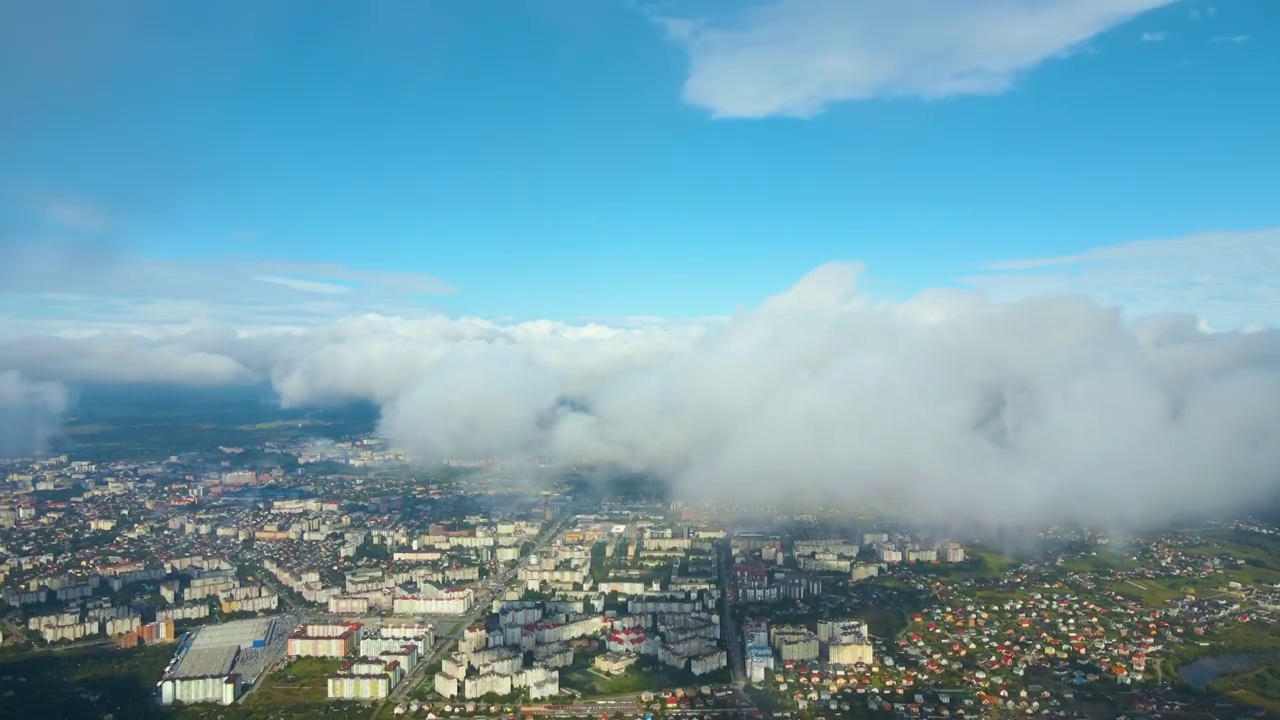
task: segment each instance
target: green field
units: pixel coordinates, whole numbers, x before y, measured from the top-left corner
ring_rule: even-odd
[[[174,717],[153,702],[152,691],[173,651],[173,645],[161,645],[126,651],[107,647],[55,652],[31,652],[0,657],[0,718],[75,719],[101,717],[113,713],[116,718],[143,719]]]
[[[868,631],[875,637],[890,638],[896,638],[908,625],[908,618],[906,613],[900,608],[877,605],[858,609],[851,613],[855,617],[866,622]]]
[[[966,557],[966,562],[956,566],[965,570],[970,568],[986,576],[997,577],[1001,576],[1008,570],[1019,565],[1020,561],[1004,553],[994,550],[977,546],[972,546],[965,549]]]
[[[258,691],[249,695],[242,703],[228,707],[202,704],[165,708],[156,703],[153,690],[173,652],[174,645],[157,645],[131,650],[102,647],[54,652],[30,652],[0,656],[0,718],[37,718],[41,720],[79,720],[113,715],[118,720],[305,720],[324,717],[333,720],[365,720],[370,708],[358,703],[343,703],[327,700],[324,678],[336,668],[337,661],[305,659],[269,677]]]
[[[1088,573],[1093,572],[1103,573],[1135,569],[1138,564],[1116,552],[1104,549],[1089,555],[1083,555],[1065,558],[1058,568],[1066,572]]]
[[[217,447],[255,445],[264,441],[324,437],[335,438],[372,431],[376,423],[376,410],[360,405],[316,410],[281,409],[269,387],[253,386],[211,389],[159,386],[112,385],[80,387],[74,416],[70,418],[54,449],[85,460],[158,459],[192,450],[217,452]]]
[[[246,697],[244,703],[247,708],[327,704],[331,702],[327,697],[327,678],[333,675],[342,663],[340,659],[314,658],[298,658],[286,666],[270,674],[262,684],[260,688]]]
[[[1102,586],[1119,594],[1152,607],[1160,607],[1171,601],[1182,597],[1187,594],[1183,590],[1197,590],[1186,579],[1178,578],[1172,578],[1152,579],[1143,578],[1131,580],[1115,580],[1102,583]]]

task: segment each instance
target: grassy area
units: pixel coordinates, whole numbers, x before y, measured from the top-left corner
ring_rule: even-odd
[[[334,720],[367,720],[369,708],[358,703],[329,702],[323,684],[319,685],[319,700],[310,688],[324,669],[315,665],[299,667],[297,681],[308,686],[306,695],[287,697],[288,688],[277,686],[275,696],[250,695],[244,703],[231,706],[200,704],[177,707],[162,707],[156,703],[153,691],[174,649],[174,645],[155,645],[131,650],[102,647],[60,652],[34,652],[0,656],[0,718],[38,718],[42,720],[80,720],[112,715],[119,720],[307,720],[315,718]]]
[[[626,673],[618,676],[608,676],[595,672],[588,667],[580,667],[561,673],[562,686],[569,687],[582,693],[587,697],[615,695],[703,685],[717,684],[728,680],[728,671],[697,677],[688,672],[658,665],[647,665],[643,667],[637,664],[629,668]]]
[[[966,557],[966,562],[958,565],[958,567],[964,567],[971,564],[975,564],[986,571],[989,575],[999,576],[1011,568],[1021,564],[1018,560],[1006,554],[990,549],[977,546],[971,546],[965,549]]]
[[[868,630],[873,636],[887,638],[896,638],[908,625],[908,618],[905,612],[898,608],[882,606],[872,606],[855,610],[852,615],[866,622]]]
[[[372,709],[367,705],[354,702],[341,702],[335,701],[326,706],[310,705],[292,707],[286,706],[278,706],[266,708],[255,708],[242,704],[227,706],[205,704],[185,706],[174,711],[173,715],[165,716],[181,720],[368,720]]]
[[[121,459],[155,459],[193,450],[216,451],[217,446],[242,446],[258,444],[265,440],[297,439],[315,436],[338,437],[371,431],[376,424],[376,410],[361,404],[321,410],[280,409],[269,387],[203,389],[163,386],[82,386],[74,417],[70,417],[54,449],[82,459],[100,462]],[[234,462],[245,458],[229,458]]]
[[[288,665],[270,674],[260,688],[246,697],[244,705],[249,708],[327,704],[331,702],[327,697],[327,678],[334,674],[343,661],[338,659],[318,658],[298,658]]]
[[[158,645],[128,651],[105,647],[59,652],[25,653],[0,657],[0,718],[95,718],[111,714],[118,718],[143,719],[163,718],[171,716],[153,702],[152,691],[173,651],[173,645]]]
[[[285,428],[295,428],[313,425],[314,421],[304,418],[299,419],[277,420],[244,425],[240,425],[237,429],[249,431],[257,431],[278,429]]]
[[[1280,659],[1272,656],[1252,656],[1264,664],[1247,670],[1228,674],[1209,683],[1208,689],[1213,693],[1223,695],[1244,703],[1263,708],[1273,713],[1280,712]]]
[[[1116,552],[1101,549],[1091,554],[1075,556],[1064,558],[1062,564],[1057,567],[1066,572],[1088,573],[1095,572],[1105,573],[1115,571],[1131,570],[1137,567],[1136,563]]]
[[[1280,715],[1280,701],[1260,695],[1254,692],[1247,690],[1237,690],[1227,694],[1234,699],[1245,704],[1257,707],[1262,707],[1274,715]]]
[[[182,707],[178,715],[179,720],[301,720],[313,718],[326,718],[330,720],[366,720],[370,712],[368,705],[360,702],[327,699],[327,678],[335,672],[343,660],[322,658],[300,658],[268,676],[259,688],[245,697],[241,703],[230,707],[203,705]]]
[[[1172,600],[1178,599],[1186,594],[1185,590],[1190,589],[1186,580],[1181,578],[1149,579],[1144,578],[1129,581],[1121,580],[1105,582],[1103,586],[1124,596],[1154,607],[1160,607]]]
[[[983,587],[972,590],[971,595],[976,602],[987,605],[996,605],[1023,598],[1025,594],[1017,590],[998,587]]]

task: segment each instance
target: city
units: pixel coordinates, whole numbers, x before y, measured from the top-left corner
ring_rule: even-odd
[[[1240,519],[1119,538],[1081,528],[1050,527],[1004,552],[988,541],[932,535],[871,506],[858,512],[682,502],[663,497],[662,484],[629,477],[609,482],[571,469],[499,461],[415,463],[374,435],[332,441],[284,440],[174,454],[157,461],[86,461],[63,455],[7,463],[0,491],[0,576],[4,615],[0,697],[87,717],[392,717],[933,717],[1011,714],[1096,718],[1265,712],[1272,700],[1250,657],[1280,645],[1274,626],[1280,603],[1280,528]],[[31,677],[23,666],[89,661],[95,673],[127,673],[144,687],[97,689],[91,679]],[[518,480],[525,472],[542,478],[543,490]]]
[[[1247,720],[1280,714],[1280,0],[0,0],[0,720]]]

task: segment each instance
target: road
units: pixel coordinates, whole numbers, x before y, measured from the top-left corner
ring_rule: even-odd
[[[317,614],[313,609],[299,606],[294,597],[293,592],[281,586],[276,578],[263,567],[260,573],[255,573],[257,579],[276,593],[281,604],[287,612],[300,614],[311,618]]]
[[[260,671],[251,686],[246,689],[235,702],[243,703],[248,695],[261,687],[263,683],[270,674],[287,660],[287,632],[283,635],[277,638],[277,642],[267,647],[263,652],[270,653],[264,660]],[[278,627],[293,628],[308,619],[298,612],[291,612],[288,614],[277,616]]]
[[[24,630],[20,628],[9,619],[5,619],[3,622],[6,628],[4,638],[6,641],[12,638],[16,638],[18,642],[24,642],[27,640],[27,636]]]
[[[510,586],[525,558],[540,551],[572,521],[573,515],[558,522],[537,539],[532,549],[496,578],[491,578],[486,592],[478,597],[471,611],[447,635],[436,638],[436,643],[430,655],[420,661],[413,670],[392,692],[389,696],[375,706],[370,718],[375,720],[387,704],[401,702],[420,683],[427,669],[442,659],[444,655],[452,651],[464,631],[479,619],[489,613],[492,601]]]
[[[747,678],[745,664],[745,639],[737,624],[734,608],[737,599],[736,576],[734,572],[732,553],[731,536],[725,538],[718,552],[718,572],[726,606],[722,615],[722,637],[728,650],[729,661],[734,683],[740,689],[745,686]]]

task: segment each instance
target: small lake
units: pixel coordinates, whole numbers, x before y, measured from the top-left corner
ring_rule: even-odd
[[[1179,668],[1178,673],[1187,683],[1196,688],[1202,688],[1223,675],[1253,669],[1259,664],[1252,656],[1240,654],[1227,655],[1201,658],[1192,663]]]

